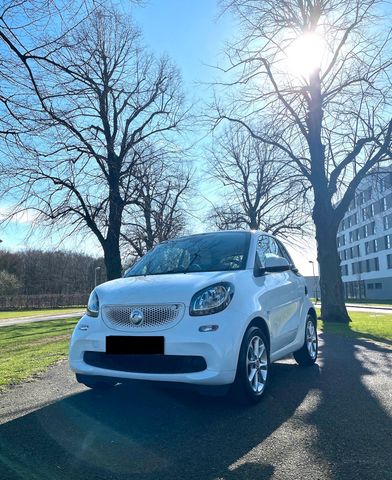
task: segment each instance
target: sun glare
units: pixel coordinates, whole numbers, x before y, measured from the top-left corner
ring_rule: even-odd
[[[295,75],[300,76],[307,77],[316,70],[320,68],[323,56],[326,50],[325,40],[319,35],[316,33],[312,32],[304,34],[299,37],[292,43],[287,52],[289,71]]]

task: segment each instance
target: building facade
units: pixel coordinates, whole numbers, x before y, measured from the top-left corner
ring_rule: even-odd
[[[358,188],[357,193],[349,208],[340,224],[337,239],[338,250],[341,261],[342,279],[344,283],[346,298],[359,299],[392,300],[392,166],[378,169],[363,180]]]

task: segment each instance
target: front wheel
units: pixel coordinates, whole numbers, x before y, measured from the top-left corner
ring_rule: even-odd
[[[270,359],[269,358],[269,346],[265,333],[259,328],[254,326],[247,329],[242,342],[238,362],[236,376],[232,389],[235,397],[242,403],[256,403],[260,401],[266,389],[269,376]]]
[[[303,346],[297,351],[293,354],[296,361],[300,366],[309,366],[314,364],[317,358],[318,352],[318,347],[317,326],[316,321],[312,315],[308,314],[307,316],[305,328],[305,337]]]

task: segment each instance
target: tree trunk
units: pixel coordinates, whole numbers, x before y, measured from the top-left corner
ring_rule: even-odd
[[[107,280],[112,280],[121,277],[122,272],[121,255],[120,256],[119,240],[113,236],[107,238],[104,248],[104,258],[107,275]]]
[[[326,322],[350,323],[350,319],[345,304],[343,284],[341,277],[340,264],[340,259],[338,254],[336,240],[338,223],[334,217],[334,211],[332,205],[330,209],[319,209],[315,206],[313,213],[313,217],[316,229],[316,234],[319,269],[320,273],[321,307],[321,318]]]

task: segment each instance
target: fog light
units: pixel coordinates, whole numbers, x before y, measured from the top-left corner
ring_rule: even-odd
[[[79,330],[83,331],[87,331],[89,327],[88,325],[82,324],[78,326]]]
[[[206,325],[199,327],[199,331],[202,332],[209,332],[218,330],[219,326],[217,325]]]

